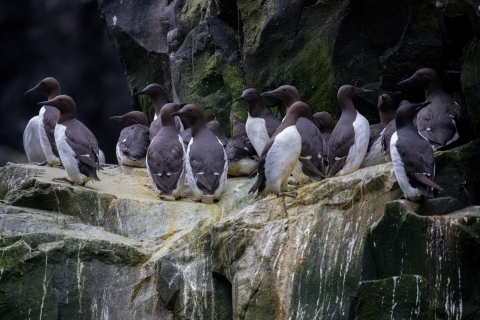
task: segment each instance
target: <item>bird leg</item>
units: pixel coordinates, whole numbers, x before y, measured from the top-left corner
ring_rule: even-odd
[[[284,192],[281,192],[277,194],[277,197],[286,196],[292,197],[295,198],[298,196],[298,192],[294,191],[288,191]]]
[[[38,163],[39,162],[34,163],[39,166],[46,166],[48,164],[46,160],[45,161]]]
[[[52,178],[52,181],[65,182],[67,182],[71,184],[72,185],[74,185],[74,182],[65,177],[60,177],[62,178]]]

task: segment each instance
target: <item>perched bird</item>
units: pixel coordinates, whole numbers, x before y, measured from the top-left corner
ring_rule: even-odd
[[[192,137],[189,143],[186,154],[186,162],[187,182],[193,192],[196,201],[202,201],[203,196],[213,197],[213,200],[218,200],[225,187],[227,177],[228,163],[226,153],[222,144],[218,138],[205,126],[204,115],[202,108],[194,104],[187,104],[182,109],[177,112],[172,113],[173,116],[179,116],[188,120],[191,125],[191,131]]]
[[[396,114],[396,124],[397,130],[392,136],[390,144],[390,148],[395,174],[398,182],[406,198],[412,200],[418,199],[423,195],[428,198],[434,198],[433,189],[444,190],[432,181],[435,174],[435,165],[433,151],[428,141],[420,135],[413,123],[414,118],[416,113],[430,104],[429,100],[428,102],[413,104],[405,104],[399,107]]]
[[[225,147],[227,140],[227,139],[219,123],[215,118],[214,120],[210,121],[206,124],[206,127],[215,134],[215,135],[221,142],[224,147]],[[191,130],[191,128],[187,128],[180,133],[180,135],[186,148],[188,145],[192,137]]]
[[[176,199],[180,198],[184,182],[185,170],[185,156],[186,154],[182,139],[178,133],[176,126],[175,119],[171,114],[180,110],[180,104],[168,103],[161,109],[159,118],[162,123],[162,127],[152,141],[148,148],[147,157],[147,169],[150,181],[155,191],[159,192],[161,197],[166,197],[170,196]]]
[[[116,147],[116,154],[119,165],[122,165],[146,168],[146,155],[148,147],[150,143],[149,136],[149,124],[146,115],[140,111],[132,111],[120,116],[116,116],[109,118],[118,121],[122,121],[128,126],[121,131]]]
[[[246,130],[248,137],[250,140],[258,155],[261,154],[265,145],[280,124],[282,122],[273,115],[271,111],[264,106],[262,98],[259,91],[252,88],[244,90],[241,96],[236,98],[235,101],[245,101],[248,105],[248,117],[246,123]]]
[[[308,106],[304,102],[298,101],[291,106],[287,112],[286,117],[266,144],[260,158],[259,162],[257,179],[255,183],[249,191],[249,193],[253,193],[257,192],[257,196],[262,195],[275,194],[279,195],[282,192],[288,191],[287,187],[288,179],[292,172],[300,156],[301,150],[301,137],[297,129],[297,121],[300,117],[304,117],[313,121],[313,117]]]
[[[393,102],[391,98],[388,94],[381,94],[378,99],[378,109],[380,117],[380,123],[370,125],[370,135],[368,147],[367,152],[363,161],[360,168],[363,168],[380,164],[386,163],[386,159],[383,151],[382,150],[382,143],[383,137],[385,130],[389,123],[395,120],[396,111]]]
[[[432,68],[423,68],[415,72],[411,77],[400,82],[399,86],[408,83],[422,85],[425,91],[425,100],[432,103],[419,111],[416,117],[416,126],[420,134],[424,137],[429,140],[434,149],[442,148],[454,142],[460,138],[459,129],[463,129],[461,124],[465,123],[467,116],[463,114],[461,108],[451,97],[451,96],[442,90],[439,76]]]
[[[164,90],[162,86],[155,83],[153,83],[148,85],[142,90],[135,93],[135,95],[147,95],[151,97],[154,103],[155,113],[154,117],[154,121],[150,125],[150,141],[152,141],[156,134],[161,128],[161,122],[159,118],[160,112],[163,107],[166,103],[166,95]],[[179,118],[175,118],[177,131],[181,132],[185,129],[182,122]]]
[[[296,182],[302,184],[324,177],[323,173],[324,169],[323,155],[323,142],[321,133],[318,127],[311,121],[301,116],[298,120],[297,129],[301,137],[302,148],[299,160],[292,174]],[[286,112],[296,102],[301,101],[299,91],[293,86],[285,85],[271,91],[260,94],[263,96],[271,96],[282,100],[286,106]]]
[[[355,172],[360,166],[364,158],[368,148],[370,131],[369,123],[366,118],[361,115],[356,109],[351,99],[359,94],[373,91],[360,88],[350,85],[342,85],[337,92],[337,98],[342,112],[340,118],[331,135],[328,148],[329,177],[345,175]]]
[[[45,105],[40,110],[39,115],[31,118],[24,132],[23,141],[24,139],[24,146],[29,162],[42,162],[43,166],[45,160],[48,165],[52,166],[61,164],[61,162],[55,141],[54,134],[56,123],[60,113],[57,109],[51,106]],[[48,77],[39,82],[35,87],[27,91],[25,95],[36,92],[46,93],[49,101],[61,94],[61,87],[57,80],[51,77]]]
[[[41,102],[38,105],[48,105],[56,108],[61,112],[55,127],[55,140],[62,163],[67,173],[68,178],[54,178],[55,181],[65,181],[73,184],[84,185],[91,180],[101,181],[97,176],[96,170],[102,170],[102,167],[98,164],[99,158],[99,152],[98,143],[92,132],[81,122],[75,118],[76,112],[76,105],[73,99],[66,95],[59,95],[52,100]]]
[[[233,129],[233,133],[232,137],[228,139],[225,147],[228,163],[228,174],[231,176],[250,176],[258,169],[258,157],[256,152],[247,135],[245,125],[239,122],[232,116]]]
[[[397,131],[395,119],[392,119],[386,127],[382,136],[382,151],[384,155],[386,162],[391,162],[390,149],[390,142],[392,135]],[[406,104],[410,104],[410,101],[406,100],[402,100],[399,104],[399,107]]]
[[[227,138],[224,133],[222,129],[218,120],[214,119],[214,120],[209,121],[206,125],[207,128],[212,131],[215,135],[221,142],[223,146],[225,146],[227,142]]]
[[[336,124],[333,118],[328,112],[323,111],[321,112],[317,112],[312,116],[316,119],[320,129],[322,140],[323,149],[322,153],[322,157],[324,162],[324,166],[328,166],[328,143],[330,139],[331,134]]]

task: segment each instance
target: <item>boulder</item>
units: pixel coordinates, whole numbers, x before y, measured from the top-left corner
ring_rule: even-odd
[[[416,202],[397,200],[402,194],[390,163],[362,169],[350,175],[332,178],[298,187],[296,196],[269,197],[257,199],[247,193],[254,181],[246,178],[228,179],[225,193],[219,203],[197,203],[189,199],[190,190],[186,189],[182,201],[160,200],[151,188],[145,170],[108,165],[98,174],[101,181],[82,187],[52,182],[51,178],[64,175],[64,169],[13,164],[0,168],[0,312],[12,320],[29,317],[86,319],[104,317],[123,319],[347,319],[400,318],[412,316],[429,319],[478,316],[476,256],[480,218],[475,183],[476,161],[480,152],[478,140],[462,147],[437,153],[438,173],[436,180],[445,190],[444,197]],[[450,194],[465,195],[456,199]]]

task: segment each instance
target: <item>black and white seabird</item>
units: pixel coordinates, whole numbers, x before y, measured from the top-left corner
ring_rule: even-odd
[[[246,123],[246,130],[248,137],[250,140],[258,155],[261,154],[265,145],[270,138],[281,123],[279,119],[275,117],[271,111],[264,106],[262,98],[259,91],[253,88],[244,90],[241,96],[236,98],[235,101],[245,101],[248,105],[248,117]]]
[[[429,140],[434,149],[442,148],[454,142],[460,138],[459,131],[466,120],[467,116],[463,114],[461,108],[451,97],[451,96],[441,89],[441,83],[438,74],[432,68],[424,68],[417,71],[409,78],[400,82],[399,86],[408,83],[422,85],[425,91],[425,100],[432,103],[419,111],[416,118],[416,125],[419,132],[422,136]]]
[[[42,162],[46,160],[47,164],[51,166],[62,164],[58,152],[57,147],[55,143],[54,132],[58,117],[59,117],[60,113],[56,108],[46,105],[40,109],[38,116],[31,118],[24,132],[23,140],[25,149],[29,162]],[[37,92],[46,93],[49,101],[61,94],[61,87],[57,80],[51,77],[48,77],[39,82],[35,87],[27,91],[24,95]]]
[[[433,189],[444,190],[432,181],[435,174],[435,164],[433,151],[428,140],[421,136],[413,124],[413,120],[417,112],[431,103],[429,102],[424,102],[415,104],[405,104],[399,107],[396,113],[396,124],[397,130],[392,136],[390,144],[390,150],[395,173],[398,182],[406,198],[412,200],[419,199],[422,195],[428,198],[434,198]]]
[[[219,121],[215,119],[210,121],[206,124],[207,128],[214,133],[216,137],[220,140],[224,148],[227,142],[227,139],[221,128]],[[192,137],[191,131],[191,127],[184,130],[180,133],[180,134],[186,149]]]
[[[337,92],[337,98],[342,112],[340,118],[331,135],[328,148],[329,177],[345,175],[355,172],[360,166],[366,154],[369,142],[370,129],[368,120],[357,111],[351,99],[359,94],[373,91],[360,88],[350,85],[342,85]]]
[[[228,139],[225,147],[228,163],[228,174],[231,176],[250,176],[258,169],[258,157],[256,152],[247,135],[245,126],[243,123],[239,122],[232,116],[231,116],[233,127],[233,133],[232,137]]]
[[[159,118],[162,123],[162,127],[152,141],[148,148],[147,157],[147,169],[150,181],[155,191],[159,192],[160,197],[172,197],[176,199],[180,198],[184,183],[185,169],[185,156],[186,154],[183,142],[177,130],[176,126],[175,117],[170,114],[179,111],[181,106],[179,104],[169,103],[164,106],[160,112]]]
[[[370,125],[370,137],[367,152],[363,161],[360,168],[363,168],[380,164],[386,163],[386,158],[382,149],[382,145],[383,137],[385,130],[389,123],[395,120],[396,111],[393,102],[391,98],[388,94],[381,94],[378,99],[378,109],[380,117],[380,123]]]
[[[110,118],[110,119],[124,122],[127,126],[120,133],[118,141],[116,145],[116,154],[119,165],[122,165],[146,168],[146,155],[148,147],[150,143],[149,136],[149,124],[146,115],[140,111],[132,111],[120,116],[115,116]]]
[[[332,116],[327,112],[323,111],[321,112],[317,112],[312,116],[316,119],[320,129],[322,139],[323,149],[322,155],[324,163],[324,166],[328,166],[328,143],[330,139],[331,134],[334,129],[336,124]]]
[[[396,122],[394,118],[385,128],[384,132],[382,136],[382,151],[384,155],[386,163],[387,162],[391,162],[390,147],[390,143],[392,135],[396,132],[397,128],[396,127]],[[410,101],[406,100],[403,100],[399,103],[399,107],[406,104],[410,104]]]
[[[53,180],[59,181],[63,180],[72,184],[84,185],[91,180],[100,181],[95,170],[101,170],[102,168],[99,164],[99,150],[97,140],[91,131],[81,122],[75,118],[76,112],[76,105],[73,99],[66,95],[59,95],[52,100],[41,102],[38,105],[48,105],[56,108],[61,111],[55,127],[55,140],[61,160],[69,178],[54,178]]]
[[[321,133],[318,127],[311,121],[301,116],[298,120],[297,129],[301,137],[302,143],[302,149],[299,161],[296,166],[292,174],[293,177],[297,183],[301,184],[310,182],[324,177],[323,146],[323,142]],[[271,96],[282,100],[286,106],[286,112],[296,102],[301,101],[300,95],[298,91],[294,86],[288,85],[284,85],[272,91],[262,93],[261,96]]]
[[[260,158],[259,162],[257,179],[255,183],[249,191],[249,193],[253,193],[257,192],[257,196],[262,195],[275,194],[279,195],[279,193],[288,191],[287,185],[289,176],[291,175],[299,159],[302,147],[301,141],[301,137],[297,129],[297,121],[300,117],[304,117],[313,121],[313,117],[308,106],[304,103],[300,101],[293,104],[289,109],[284,120],[277,129],[265,146]]]
[[[161,122],[159,118],[160,112],[163,106],[167,103],[166,99],[166,95],[164,90],[162,86],[156,83],[153,83],[148,85],[142,90],[135,93],[135,95],[146,95],[150,96],[154,103],[155,112],[153,121],[150,125],[150,141],[152,141],[155,136],[161,128]],[[176,118],[176,127],[179,133],[184,130],[184,126],[180,118]]]
[[[192,137],[189,143],[186,154],[186,164],[187,182],[193,192],[196,201],[201,201],[204,196],[213,197],[213,200],[218,200],[221,196],[226,184],[228,167],[227,155],[221,142],[205,125],[203,109],[199,106],[194,104],[189,104],[184,106],[181,110],[171,114],[187,119],[191,125],[191,131]]]

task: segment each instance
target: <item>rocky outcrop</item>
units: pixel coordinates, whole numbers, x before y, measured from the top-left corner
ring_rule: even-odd
[[[101,181],[84,188],[51,182],[51,178],[63,175],[62,169],[10,164],[0,169],[0,301],[0,319],[22,319],[26,317],[92,319],[338,319],[463,318],[478,316],[476,255],[480,222],[476,164],[480,151],[480,141],[475,141],[462,147],[437,154],[437,181],[445,190],[444,197],[416,203],[397,199],[401,194],[390,164],[366,168],[347,176],[327,179],[298,188],[296,197],[269,197],[256,200],[246,192],[255,181],[242,178],[229,179],[225,193],[220,203],[204,204],[188,200],[189,190],[185,190],[184,199],[176,202],[159,200],[151,189],[144,169],[121,169],[117,166],[105,166],[99,175]]]
[[[131,94],[143,88],[146,83],[159,82],[167,88],[171,101],[200,104],[206,111],[207,120],[215,115],[228,133],[230,112],[238,119],[244,121],[246,117],[245,106],[233,101],[247,86],[268,91],[286,83],[298,87],[303,100],[316,111],[328,111],[337,118],[340,113],[336,97],[339,86],[348,83],[376,90],[376,94],[356,101],[357,108],[371,121],[379,121],[375,101],[380,93],[400,91],[398,82],[410,76],[415,70],[426,66],[436,69],[439,73],[445,90],[474,115],[474,122],[478,128],[478,92],[477,49],[480,19],[477,0],[425,1],[364,0],[358,1],[311,1],[250,0],[246,1],[204,0],[143,1],[140,6],[137,1],[98,0],[99,8],[112,41],[123,62]],[[394,94],[394,100],[423,101],[424,95],[421,87],[403,87],[404,94]],[[153,112],[153,106],[148,99],[134,97],[132,103],[136,108]],[[267,99],[266,103],[281,115],[283,108],[275,109],[280,101]]]

